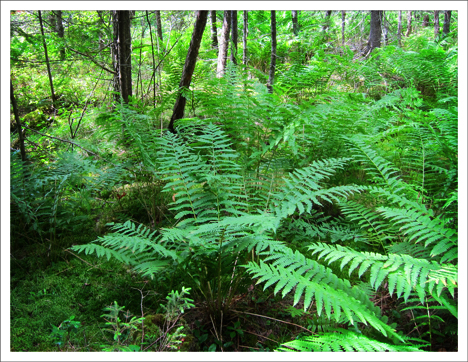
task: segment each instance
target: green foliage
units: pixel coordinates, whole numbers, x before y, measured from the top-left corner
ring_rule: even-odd
[[[308,352],[423,352],[419,347],[424,347],[425,345],[416,346],[412,345],[393,345],[386,343],[380,342],[349,330],[338,329],[334,332],[330,332],[319,335],[302,338],[283,344],[276,351],[289,352],[293,351]]]

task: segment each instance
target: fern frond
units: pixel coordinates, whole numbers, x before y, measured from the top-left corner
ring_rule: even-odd
[[[431,251],[431,256],[435,256],[440,254],[444,254],[441,260],[443,262],[449,259],[453,260],[455,255],[452,253],[448,254],[451,248],[457,248],[458,242],[456,231],[445,227],[445,221],[437,217],[432,218],[428,215],[422,214],[419,210],[411,209],[381,207],[376,209],[385,217],[393,221],[395,225],[399,224],[402,232],[408,236],[410,242],[419,243],[424,243],[425,247],[435,243]]]
[[[421,348],[425,345],[392,345],[372,339],[368,337],[349,330],[339,329],[335,331],[321,334],[314,336],[303,337],[299,339],[282,344],[276,351],[285,352],[297,351],[304,352],[424,352]]]
[[[264,289],[275,284],[275,294],[281,291],[283,297],[294,290],[294,300],[293,305],[297,304],[304,294],[304,311],[308,308],[314,298],[318,315],[325,311],[325,315],[330,319],[334,317],[337,321],[343,313],[346,317],[346,320],[351,324],[358,322],[369,324],[386,336],[390,336],[393,338],[400,339],[393,329],[380,319],[379,309],[374,306],[363,292],[356,288],[351,287],[349,281],[340,279],[329,269],[312,260],[307,258],[297,251],[293,252],[290,248],[285,248],[282,253],[274,253],[258,264],[251,262],[245,266],[249,273],[255,278],[259,278],[257,284],[265,282]],[[265,262],[275,260],[270,265]]]
[[[443,287],[447,287],[450,291],[457,287],[457,268],[452,265],[440,264],[434,261],[431,262],[425,259],[419,259],[406,255],[390,254],[386,256],[374,253],[356,251],[350,248],[337,245],[330,245],[322,243],[318,243],[308,246],[314,252],[311,254],[318,254],[318,259],[324,258],[330,264],[336,261],[341,261],[340,268],[342,271],[345,266],[349,265],[349,275],[359,267],[358,276],[360,277],[370,268],[369,282],[375,290],[386,280],[388,281],[388,289],[391,296],[395,290],[398,297],[403,295],[405,302],[410,296],[412,291],[416,290],[421,301],[425,300],[426,292],[433,293],[434,286],[437,285],[437,295],[441,292]]]

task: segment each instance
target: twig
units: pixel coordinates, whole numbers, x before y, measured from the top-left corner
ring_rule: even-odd
[[[79,257],[75,254],[70,251],[69,249],[67,249],[63,250],[70,253],[82,261],[91,266],[94,267],[93,265]]]
[[[116,72],[111,70],[100,64],[94,59],[91,55],[80,52],[69,47],[68,49],[76,53],[86,57],[92,61],[95,64],[108,72],[113,73],[111,74],[116,74]]]
[[[241,313],[259,317],[265,318],[288,324],[293,325],[300,328],[305,330],[312,334],[313,334],[313,332],[306,328],[297,324],[285,321],[262,315],[246,312],[234,310],[232,311],[236,313]]]
[[[250,332],[245,330],[244,332],[247,333],[263,338],[264,338],[276,343],[280,343],[276,341],[265,336],[260,335],[253,332]]]
[[[82,149],[90,154],[100,157],[97,154],[84,148],[77,144],[68,140],[66,140],[56,137],[48,135],[30,128],[31,127],[26,126],[22,126],[25,128],[46,137],[58,140],[64,142],[69,143],[78,147]]]

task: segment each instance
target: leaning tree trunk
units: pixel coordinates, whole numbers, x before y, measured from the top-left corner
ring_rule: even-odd
[[[297,36],[299,32],[298,18],[298,14],[297,10],[293,10],[291,11],[292,15],[292,18],[293,32],[295,36]]]
[[[397,32],[398,44],[400,48],[401,46],[401,42],[402,24],[402,11],[399,11],[398,14],[398,28]]]
[[[382,11],[381,18],[381,24],[383,29],[384,39],[384,45],[388,45],[388,29],[387,24],[385,20],[385,13],[386,12]]]
[[[322,31],[326,32],[329,28],[330,27],[330,23],[332,11],[330,10],[328,11],[326,11],[325,19],[324,23],[322,27]]]
[[[267,85],[268,91],[269,93],[273,93],[273,86],[275,73],[276,63],[277,42],[276,35],[276,13],[275,11],[271,11],[271,60],[269,73],[269,77]]]
[[[248,11],[244,11],[243,14],[243,25],[244,23],[243,32],[243,65],[246,66],[247,66],[248,59],[247,58],[247,46],[248,26]]]
[[[451,14],[452,11],[445,11],[444,14],[443,34],[445,35],[449,34],[450,30],[450,26]]]
[[[439,11],[434,11],[434,35],[436,38],[439,34],[440,30],[439,15]]]
[[[51,73],[50,65],[47,48],[44,32],[41,12],[40,10],[38,11],[40,26],[42,37],[45,56],[50,86],[53,108],[56,109],[56,102],[54,90],[53,81]]]
[[[407,30],[405,35],[406,35],[407,38],[411,33],[412,29],[412,11],[407,11]]]
[[[217,27],[216,24],[216,11],[214,10],[215,11],[210,11],[211,23],[211,28],[212,44],[212,48],[214,49],[218,49]]]
[[[370,33],[367,47],[366,56],[368,56],[373,50],[373,49],[377,48],[381,46],[381,34],[382,32],[381,27],[382,11],[371,11]]]
[[[197,11],[196,15],[196,19],[192,36],[185,62],[179,87],[179,94],[175,103],[172,116],[168,128],[171,133],[176,133],[174,126],[174,121],[184,117],[184,112],[186,103],[186,99],[183,95],[182,90],[190,87],[192,77],[195,67],[203,34],[206,24],[208,16],[208,11]]]
[[[14,95],[14,91],[11,79],[10,80],[10,97],[13,109],[14,116],[16,123],[17,131],[18,133],[20,150],[22,161],[26,161],[26,156],[24,144],[24,136],[20,119],[18,111],[17,103]]]
[[[231,21],[231,11],[224,11],[224,17],[221,37],[219,47],[218,59],[217,64],[217,78],[220,78],[224,76],[227,61],[227,57],[229,41],[229,37]]]
[[[130,14],[130,11],[118,11],[114,10],[114,43],[116,44],[115,55],[115,61],[118,72],[118,77],[117,81],[121,96],[124,102],[128,104],[129,99],[132,95],[131,50]]]
[[[233,64],[237,65],[238,37],[238,25],[237,12],[238,11],[234,10],[231,13],[231,55],[230,59]]]

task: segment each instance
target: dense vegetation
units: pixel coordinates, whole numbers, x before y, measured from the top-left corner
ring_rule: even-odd
[[[300,11],[297,24],[293,24],[291,11],[276,11],[276,65],[271,78],[271,12],[261,11],[236,12],[239,43],[230,42],[227,65],[221,78],[217,72],[218,47],[213,45],[211,17],[206,25],[190,87],[179,88],[195,17],[192,11],[131,11],[131,95],[127,103],[115,89],[112,14],[107,11],[11,11],[11,80],[21,126],[11,112],[10,154],[11,300],[11,351],[458,351],[458,65],[457,11],[450,12],[449,28],[434,34],[433,11],[410,11],[412,23],[398,21],[401,11],[385,11],[381,17],[382,45],[368,48],[371,14],[367,11]],[[176,98],[186,98],[185,117],[175,121],[175,133],[167,130]],[[219,37],[224,13],[219,10],[215,15]],[[241,41],[245,25],[249,24],[246,42]],[[24,141],[25,158],[20,150]]]

